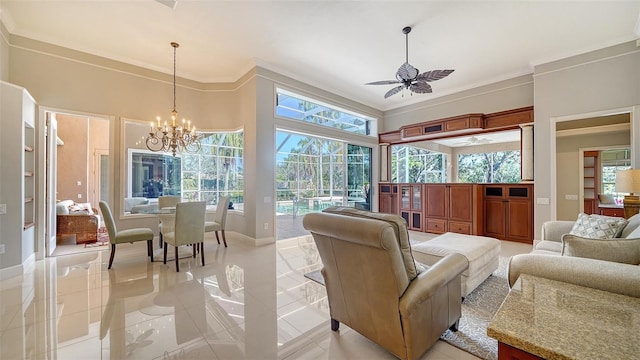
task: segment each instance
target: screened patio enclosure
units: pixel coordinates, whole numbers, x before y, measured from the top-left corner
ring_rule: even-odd
[[[307,213],[319,211],[330,206],[350,206],[370,210],[371,155],[373,150],[368,147],[350,144],[340,141],[277,130],[276,137],[277,154],[276,159],[276,238],[281,239],[303,235],[307,233],[301,226],[302,216]]]

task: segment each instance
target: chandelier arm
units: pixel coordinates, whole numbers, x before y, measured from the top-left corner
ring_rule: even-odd
[[[180,44],[173,42],[170,43],[174,50],[173,65],[173,108],[171,112],[172,121],[169,125],[165,120],[165,125],[161,127],[159,116],[155,129],[153,122],[151,125],[151,131],[145,140],[145,144],[148,149],[155,152],[163,151],[172,153],[175,158],[177,153],[186,151],[191,152],[198,152],[201,148],[199,137],[195,133],[195,128],[189,120],[186,127],[183,119],[182,126],[176,125],[175,121],[177,118],[176,101],[177,95],[176,77],[177,49]]]

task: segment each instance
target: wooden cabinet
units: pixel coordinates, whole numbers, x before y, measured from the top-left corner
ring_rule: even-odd
[[[399,203],[400,214],[407,222],[409,229],[413,230],[422,231],[422,220],[423,214],[422,210],[423,204],[422,192],[423,184],[399,184],[399,190],[400,194]]]
[[[379,212],[383,213],[398,214],[398,184],[381,183],[379,186]]]
[[[583,187],[584,209],[584,213],[589,214],[598,214],[598,204],[597,200],[598,196],[598,151],[584,151],[583,178]]]
[[[455,232],[458,233],[480,235],[482,232],[482,221],[481,196],[480,185],[474,184],[425,184],[425,215],[426,231],[433,233]]]
[[[599,214],[601,215],[619,217],[625,217],[624,212],[624,208],[622,207],[614,207],[600,206],[599,209]]]
[[[525,184],[498,184],[494,185],[484,185],[484,234],[487,236],[505,240],[527,243],[532,243],[533,237],[533,185]]]

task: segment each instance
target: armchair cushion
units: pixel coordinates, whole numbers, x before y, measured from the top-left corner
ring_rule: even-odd
[[[341,207],[335,206],[324,209],[323,212],[365,218],[380,220],[388,223],[392,226],[400,246],[403,260],[409,280],[413,280],[419,273],[419,269],[416,265],[414,258],[411,251],[411,246],[406,221],[401,217],[396,215],[383,213],[376,213],[369,211],[356,209],[349,207]]]
[[[609,240],[589,239],[569,234],[565,234],[562,240],[562,256],[568,256],[581,257],[609,261],[636,265],[640,264],[640,239],[618,240]]]

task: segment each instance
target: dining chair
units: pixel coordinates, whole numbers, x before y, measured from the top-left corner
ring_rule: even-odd
[[[135,228],[118,231],[108,204],[104,201],[100,201],[99,206],[106,225],[110,244],[111,242],[111,251],[108,269],[111,269],[115,254],[117,244],[126,243],[131,243],[139,241],[147,241],[147,250],[151,263],[153,260],[152,241],[154,237],[154,234],[152,230],[148,228]]]
[[[204,227],[206,208],[206,202],[202,201],[198,202],[181,202],[176,205],[175,221],[173,231],[164,234],[164,252],[163,263],[166,264],[167,256],[167,244],[173,245],[175,249],[175,253],[176,271],[179,272],[179,260],[178,247],[182,245],[193,245],[193,256],[195,259],[196,253],[196,245],[199,245],[201,256],[202,265],[205,266],[204,253]]]
[[[210,232],[214,231],[215,233],[218,244],[220,244],[220,240],[219,238],[218,231],[221,231],[224,244],[225,247],[227,247],[225,232],[225,226],[227,213],[229,205],[229,196],[221,196],[218,201],[214,221],[205,221],[205,232]]]
[[[169,207],[175,207],[178,203],[182,201],[181,196],[170,196],[166,195],[168,196],[162,196],[158,197],[158,209],[162,210],[161,209]],[[163,248],[162,222],[160,219],[159,224],[159,246]]]

